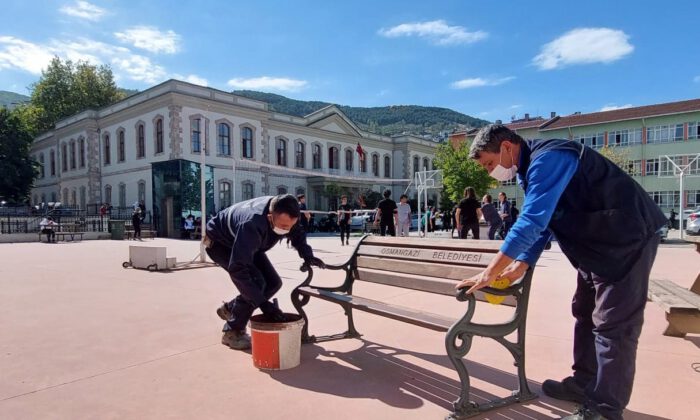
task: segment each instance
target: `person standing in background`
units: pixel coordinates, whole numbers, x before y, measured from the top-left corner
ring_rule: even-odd
[[[347,195],[341,195],[341,204],[338,210],[338,220],[340,231],[341,246],[345,245],[349,245],[349,241],[351,220],[352,210],[352,206],[348,204],[348,200]]]
[[[499,195],[498,211],[503,222],[501,230],[501,238],[504,239],[507,235],[513,222],[511,214],[511,204],[508,200],[505,192],[500,192]]]
[[[491,241],[495,239],[495,235],[497,231],[501,226],[503,222],[498,212],[492,203],[492,196],[489,194],[487,194],[483,197],[482,202],[481,211],[485,220],[489,226],[488,237]]]
[[[468,233],[471,230],[473,238],[477,240],[480,238],[479,224],[479,220],[481,217],[481,205],[476,198],[476,193],[474,187],[467,187],[464,191],[464,197],[458,205],[456,217],[458,225],[458,230],[460,239],[467,239]]]
[[[379,223],[381,236],[386,236],[387,230],[390,236],[396,236],[395,225],[397,221],[397,207],[396,202],[391,199],[391,191],[387,189],[383,192],[384,199],[379,202],[377,208],[377,216],[375,220],[375,224]]]
[[[407,201],[408,201],[408,196],[404,194],[400,196],[400,202],[397,209],[398,221],[398,236],[408,237],[410,228],[411,220],[411,208]]]

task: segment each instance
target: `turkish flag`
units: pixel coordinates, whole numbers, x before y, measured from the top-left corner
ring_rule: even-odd
[[[359,142],[358,143],[356,149],[356,150],[360,157],[360,159],[364,159],[365,152],[361,146]]]

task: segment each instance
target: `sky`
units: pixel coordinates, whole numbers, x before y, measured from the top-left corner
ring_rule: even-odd
[[[248,89],[277,93],[296,99],[323,101],[353,106],[417,105],[445,107],[491,121],[509,121],[513,117],[590,112],[696,98],[700,98],[700,25],[696,24],[697,2],[632,0],[572,2],[568,1],[364,1],[280,1],[265,0],[233,1],[41,0],[34,1],[2,0],[0,19],[0,89],[26,94],[52,56],[110,65],[120,87],[143,90],[172,77],[223,90]]]

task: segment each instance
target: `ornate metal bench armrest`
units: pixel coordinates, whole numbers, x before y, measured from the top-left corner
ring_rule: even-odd
[[[482,292],[498,296],[508,296],[515,295],[519,294],[524,285],[524,281],[525,280],[521,279],[506,288],[502,289],[493,288],[488,286],[479,290]],[[463,302],[468,300],[466,291],[469,290],[469,286],[457,289],[456,296],[456,300]]]

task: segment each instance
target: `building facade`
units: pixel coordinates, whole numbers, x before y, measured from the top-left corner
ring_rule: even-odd
[[[527,117],[504,125],[526,139],[566,139],[580,142],[596,150],[608,147],[620,152],[629,160],[626,170],[637,182],[641,184],[659,206],[668,214],[671,208],[678,210],[680,202],[679,178],[674,175],[674,165],[665,156],[670,156],[677,165],[684,166],[689,164],[684,181],[684,203],[686,209],[700,207],[700,159],[695,159],[700,152],[700,99],[690,100],[585,114],[577,113],[567,116],[558,116],[553,112],[549,118]],[[520,204],[523,193],[514,181],[508,181],[491,190],[492,194],[502,191]],[[473,140],[478,130],[473,130],[453,134],[450,139],[453,145]]]
[[[292,116],[271,111],[268,104],[214,89],[175,80],[170,80],[100,110],[88,110],[58,122],[53,130],[36,137],[31,154],[41,167],[31,194],[32,205],[55,202],[82,208],[103,203],[125,208],[143,200],[148,209],[162,216],[162,236],[177,236],[181,227],[180,220],[183,213],[199,210],[200,167],[201,153],[205,152],[208,211],[218,210],[239,201],[262,195],[283,193],[306,194],[311,209],[324,210],[333,205],[328,198],[328,186],[355,196],[369,189],[377,191],[390,188],[395,196],[404,192],[416,170],[434,167],[435,142],[413,136],[386,137],[361,130],[335,106],[329,106],[304,117]]]

